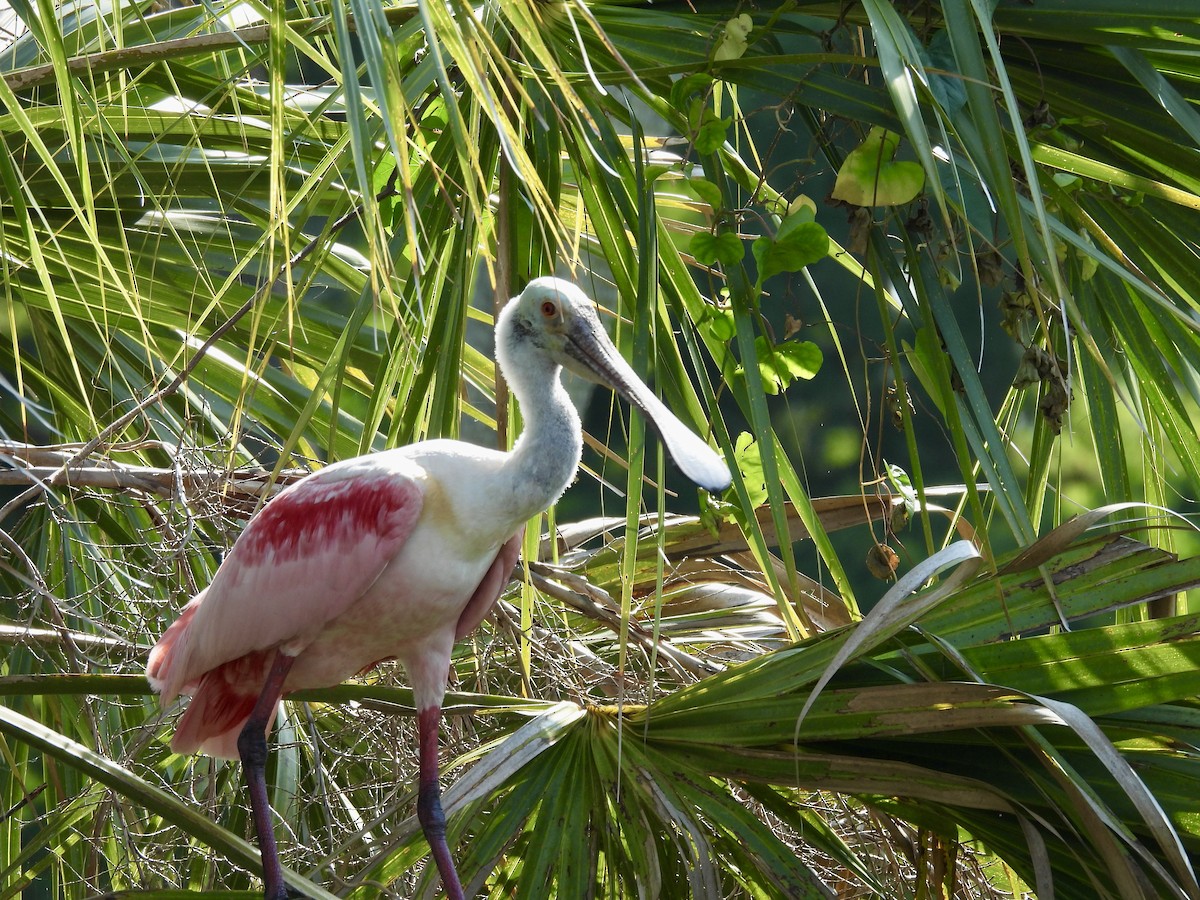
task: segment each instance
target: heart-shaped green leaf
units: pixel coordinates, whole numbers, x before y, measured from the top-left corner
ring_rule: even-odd
[[[708,307],[698,324],[702,329],[706,330],[711,338],[723,343],[732,339],[736,333],[736,326],[732,310]]]
[[[671,100],[672,106],[678,109],[683,107],[685,103],[692,95],[705,93],[713,82],[712,76],[704,73],[694,73],[680,79],[671,86]]]
[[[805,194],[799,194],[787,205],[787,217],[790,219],[794,218],[800,222],[811,221],[815,220],[816,212],[816,204],[814,200]]]
[[[757,507],[765,503],[768,498],[762,461],[758,444],[753,435],[747,432],[741,432],[735,442],[735,456],[736,464],[742,476],[752,507]]]
[[[796,379],[809,380],[817,374],[823,362],[823,353],[815,343],[807,341],[800,342],[788,341],[772,346],[767,338],[761,336],[755,340],[759,369],[766,393],[776,394],[784,390]]]
[[[725,142],[728,128],[732,122],[732,118],[717,118],[708,114],[704,118],[697,132],[694,142],[695,149],[698,153],[706,155],[716,152]]]
[[[705,202],[715,211],[723,207],[723,199],[719,186],[703,178],[692,178],[687,180],[687,184],[701,201]]]
[[[829,239],[824,227],[813,221],[804,221],[804,215],[786,218],[776,237],[765,236],[758,238],[751,247],[758,265],[758,283],[760,287],[766,279],[777,273],[797,271],[805,266],[815,263],[827,255],[829,247]]]
[[[785,373],[785,384],[797,378],[809,381],[818,373],[823,362],[823,355],[818,345],[810,341],[787,341],[776,345],[773,356],[779,373]]]
[[[706,231],[695,234],[689,242],[688,249],[698,262],[708,266],[718,262],[724,265],[733,265],[739,262],[745,253],[742,241],[733,232],[724,232],[716,235]]]
[[[918,163],[907,161],[893,161],[900,139],[899,135],[875,125],[870,131],[865,141],[847,156],[839,172],[831,195],[835,199],[858,206],[891,206],[909,202],[920,193],[924,185],[924,171]]]

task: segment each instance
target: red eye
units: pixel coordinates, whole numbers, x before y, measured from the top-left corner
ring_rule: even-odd
[[[542,303],[541,308],[542,313],[545,318],[554,318],[558,313],[558,309],[557,304],[552,301],[547,300]]]

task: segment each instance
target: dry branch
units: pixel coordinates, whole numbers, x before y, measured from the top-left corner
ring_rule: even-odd
[[[195,498],[216,493],[227,498],[256,500],[266,498],[309,473],[300,469],[289,469],[274,475],[266,469],[256,468],[234,470],[185,464],[181,461],[170,467],[159,467],[122,463],[107,457],[86,464],[72,462],[82,445],[41,446],[11,441],[0,441],[0,465],[7,464],[9,468],[0,468],[0,486],[89,489],[136,491],[163,497]],[[164,452],[171,453],[170,448],[162,446]],[[132,448],[114,447],[118,450]]]

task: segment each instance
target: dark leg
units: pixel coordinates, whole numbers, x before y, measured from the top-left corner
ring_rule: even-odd
[[[419,744],[419,788],[417,806],[417,813],[442,880],[444,889],[448,900],[464,900],[464,894],[446,840],[446,823],[440,799],[438,737],[441,706],[432,706],[419,711],[418,718]]]
[[[238,747],[252,809],[252,814],[258,836],[263,869],[264,893],[265,900],[285,900],[289,896],[278,855],[265,777],[265,768],[267,757],[267,730],[276,707],[282,695],[285,679],[294,661],[293,657],[277,651],[262,691],[238,738]]]

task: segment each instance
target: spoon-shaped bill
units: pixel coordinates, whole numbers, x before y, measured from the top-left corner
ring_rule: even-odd
[[[567,353],[571,362],[568,367],[577,373],[609,387],[641,411],[657,432],[680,470],[697,485],[714,494],[724,491],[731,483],[731,474],[723,458],[673,414],[649,389],[619,354],[596,319],[576,329],[568,336]]]

